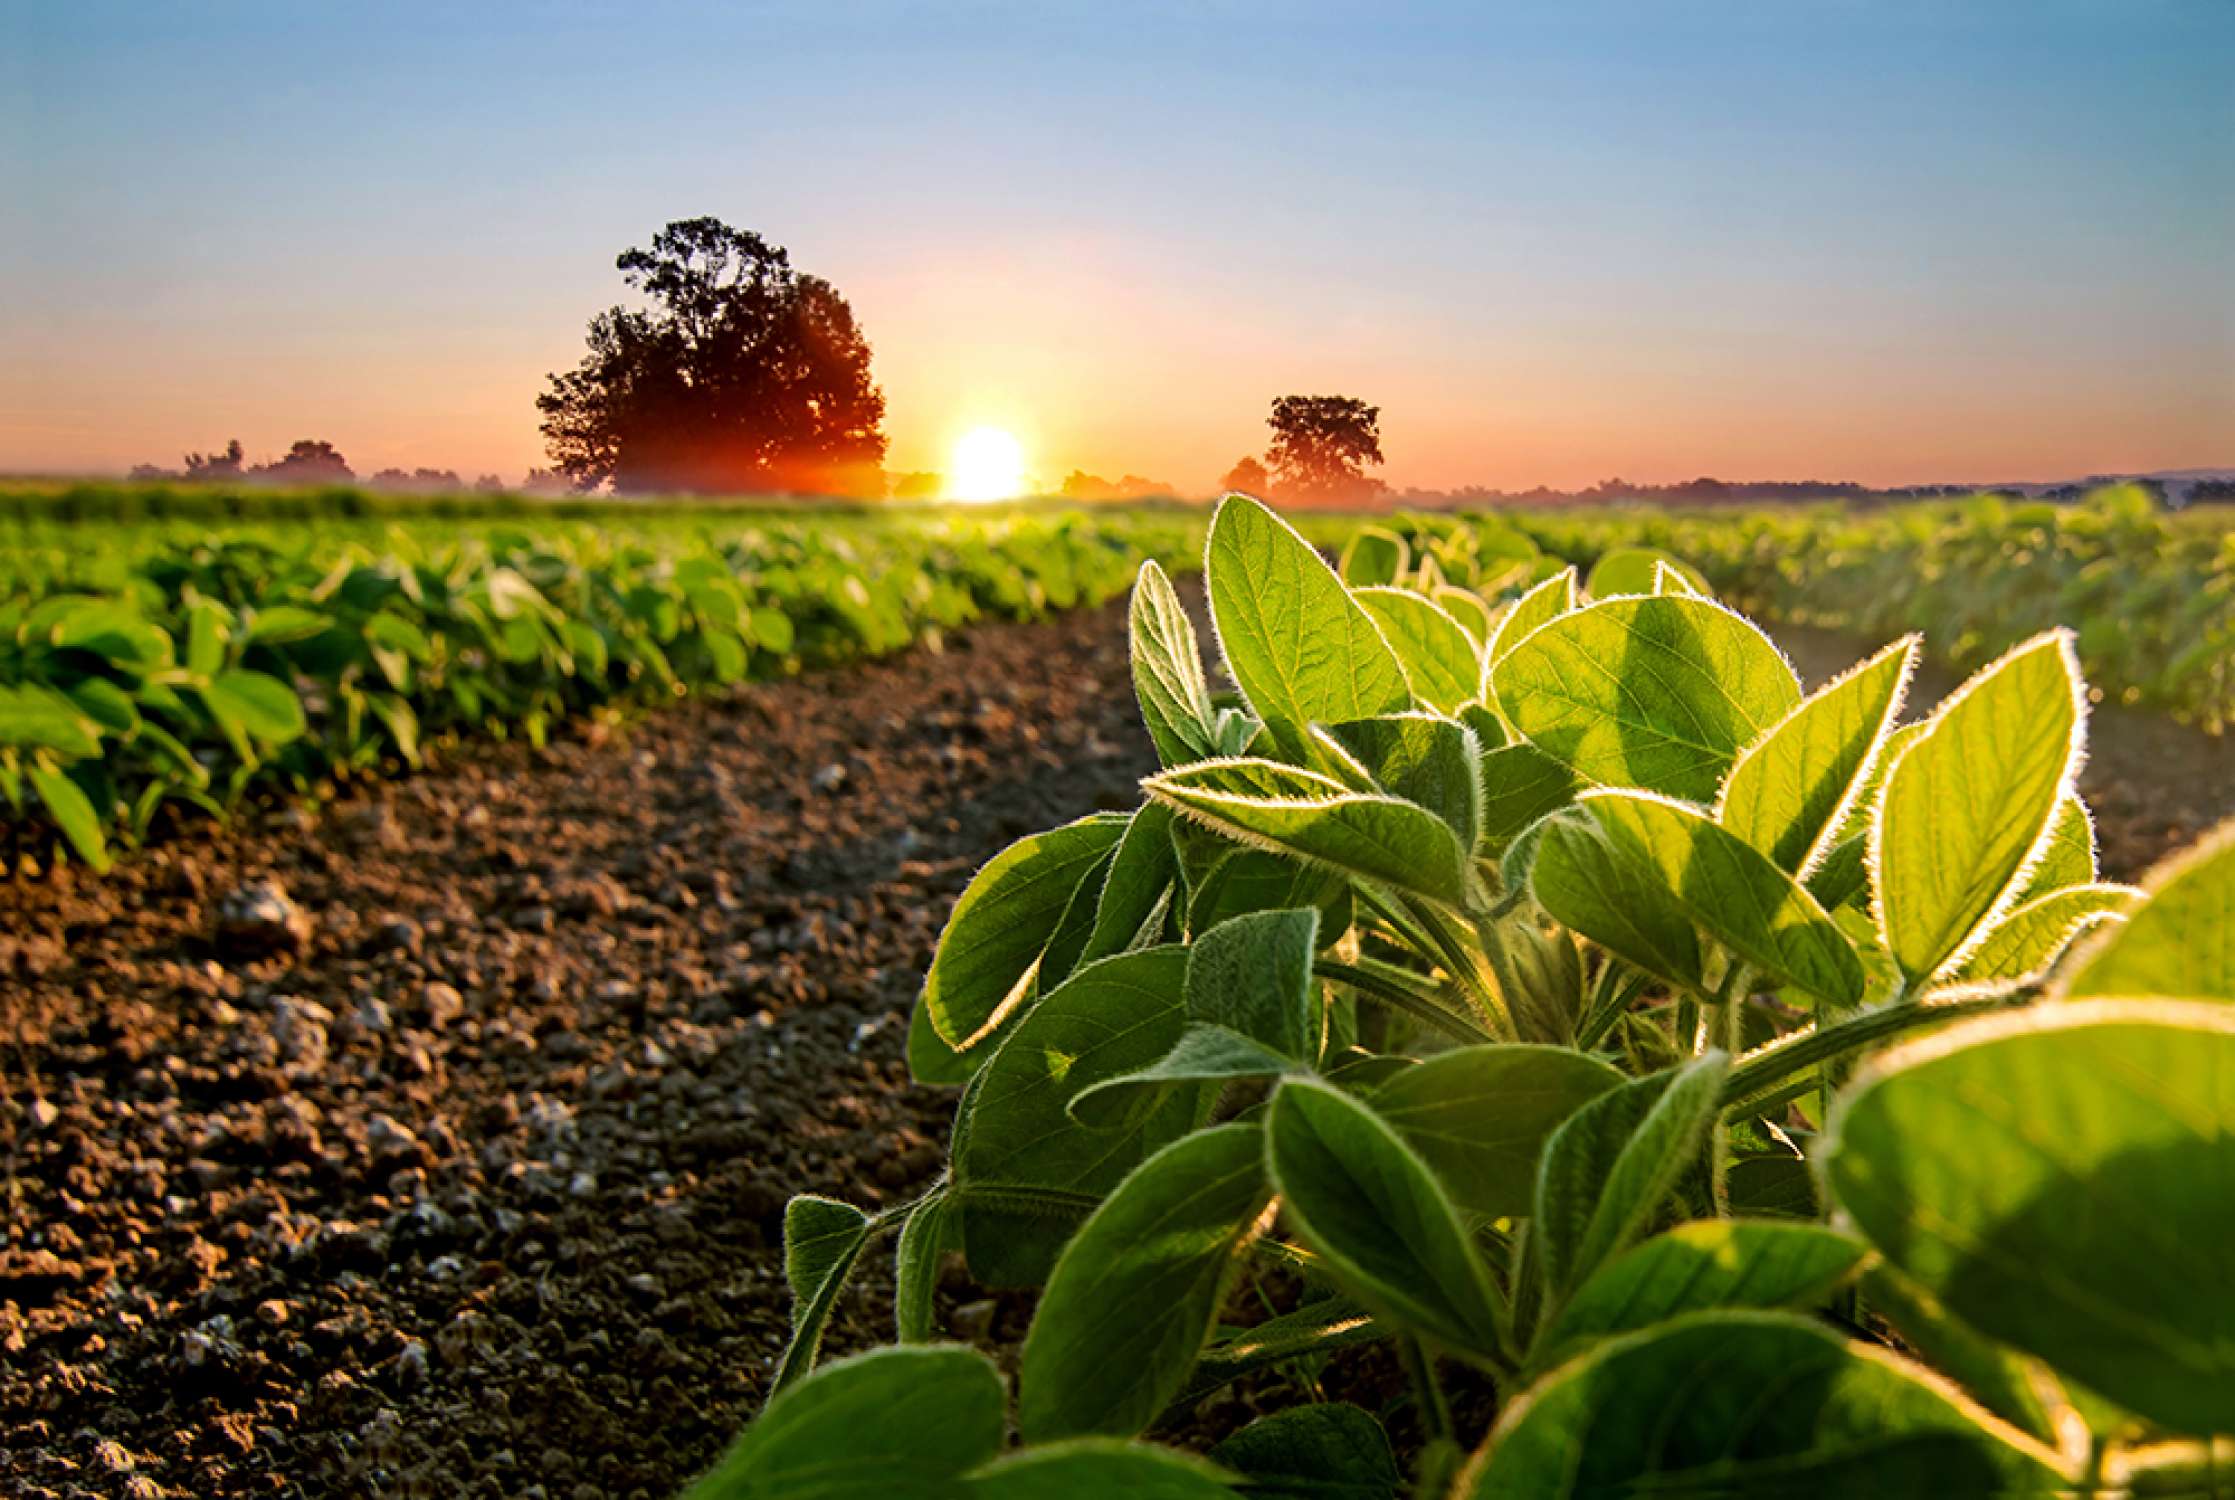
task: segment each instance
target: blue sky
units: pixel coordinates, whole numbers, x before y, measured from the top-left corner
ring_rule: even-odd
[[[1382,403],[1391,480],[1432,485],[1818,474],[1881,480],[2051,477],[2068,472],[2235,463],[2235,3],[2043,3],[1406,6],[1145,5],[0,5],[0,469],[114,468],[239,436],[257,453],[309,434],[333,438],[360,468],[422,463],[516,474],[540,456],[532,402],[545,372],[573,363],[586,317],[622,295],[611,258],[670,219],[708,212],[765,232],[850,295],[876,347],[897,468],[936,467],[955,432],[983,421],[1013,428],[1044,471],[1139,472],[1199,489],[1261,439],[1267,402],[1289,390],[1342,390]]]

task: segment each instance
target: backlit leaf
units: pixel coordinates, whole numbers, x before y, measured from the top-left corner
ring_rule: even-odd
[[[1562,1047],[1499,1044],[1459,1048],[1438,1054],[1400,1072],[1370,1096],[1373,1110],[1422,1156],[1459,1206],[1487,1217],[1524,1216],[1531,1211],[1539,1161],[1550,1134],[1586,1103],[1623,1083],[1621,1072],[1595,1057]]]
[[[2076,996],[2121,993],[2235,1001],[2235,822],[2230,822],[2153,870],[2143,881],[2144,901],[2125,923],[2112,926],[2078,955],[2066,992]]]
[[[1476,641],[1450,613],[1426,596],[1406,589],[1377,587],[1356,590],[1354,597],[1373,618],[1404,671],[1415,699],[1423,706],[1446,715],[1478,696],[1481,668]]]

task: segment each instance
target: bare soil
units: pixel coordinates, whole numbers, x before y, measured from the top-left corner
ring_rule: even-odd
[[[276,813],[135,858],[110,878],[0,888],[0,1493],[20,1495],[661,1497],[703,1468],[756,1407],[787,1332],[780,1212],[794,1192],[828,1192],[874,1207],[923,1191],[937,1176],[953,1096],[910,1084],[902,1058],[907,1013],[946,911],[979,862],[1019,835],[1103,807],[1129,806],[1153,760],[1133,714],[1121,605],[1034,627],[990,626],[887,661],[691,703],[619,732],[583,731],[544,750],[484,746],[424,776],[366,786],[316,812]],[[2103,713],[2088,776],[2110,873],[2126,877],[2235,808],[2235,748],[2151,717]],[[1012,1359],[1029,1303],[985,1297],[952,1274],[940,1294],[948,1330]],[[827,1348],[848,1353],[889,1336],[887,1276],[872,1263],[844,1302]],[[1794,640],[1812,681],[1858,657],[1852,642]],[[1386,1384],[1366,1370],[1353,1399]]]

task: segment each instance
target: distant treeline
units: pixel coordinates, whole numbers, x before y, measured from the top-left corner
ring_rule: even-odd
[[[1541,486],[1520,492],[1473,486],[1447,491],[1411,489],[1390,493],[1399,507],[1422,509],[1544,508],[1642,503],[1676,509],[1747,505],[1839,502],[1857,507],[1988,494],[2062,502],[2075,501],[2111,482],[2134,484],[2162,507],[2235,502],[2235,479],[2211,478],[2183,481],[2098,476],[2081,482],[2045,488],[1999,488],[1969,484],[1930,484],[1876,489],[1850,481],[1726,481],[1708,477],[1658,486],[1613,478],[1582,490],[1558,490]]]

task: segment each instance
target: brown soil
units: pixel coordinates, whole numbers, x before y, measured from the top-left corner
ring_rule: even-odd
[[[1103,806],[1128,806],[1151,758],[1132,711],[1120,606],[1033,627],[991,627],[885,662],[687,705],[619,733],[462,754],[446,769],[139,857],[110,879],[0,890],[0,1149],[8,1211],[0,1253],[0,1491],[22,1495],[664,1496],[705,1466],[755,1407],[787,1332],[779,1221],[790,1194],[817,1190],[870,1206],[903,1201],[936,1178],[952,1095],[909,1085],[901,1057],[907,1011],[946,910],[978,863],[1012,838]],[[2235,805],[2231,748],[2149,717],[2103,714],[2090,775],[2111,873],[2128,876]],[[949,1331],[1009,1351],[1029,1308],[952,1282],[941,1294]],[[846,1353],[888,1336],[885,1271],[870,1264],[844,1302],[827,1348]],[[1844,642],[1795,642],[1812,678],[1854,659]],[[301,921],[242,898],[262,881],[282,885]]]

